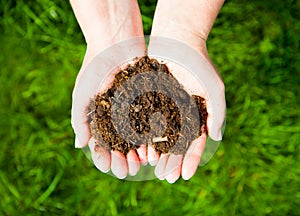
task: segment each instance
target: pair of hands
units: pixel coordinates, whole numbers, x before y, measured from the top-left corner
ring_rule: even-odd
[[[150,164],[151,166],[155,166],[155,175],[161,180],[165,179],[171,183],[175,182],[180,176],[186,180],[191,178],[195,173],[201,158],[206,142],[206,134],[202,135],[192,142],[188,150],[185,155],[165,154],[158,155],[151,146],[142,145],[136,150],[130,150],[125,157],[120,151],[108,151],[96,144],[94,139],[90,137],[89,126],[87,120],[87,107],[91,99],[100,92],[102,92],[111,85],[116,71],[111,73],[105,84],[102,85],[102,89],[98,89],[97,74],[91,74],[87,76],[85,70],[87,66],[96,55],[111,46],[121,41],[137,37],[144,37],[140,12],[136,0],[126,0],[122,1],[114,0],[90,0],[86,1],[78,0],[71,0],[71,2],[75,15],[81,27],[87,43],[87,48],[84,60],[76,81],[73,92],[72,115],[72,125],[76,135],[75,143],[75,147],[82,148],[89,145],[95,166],[102,172],[108,172],[110,169],[114,175],[121,179],[125,178],[128,174],[132,176],[136,175],[142,165]],[[190,11],[196,7],[204,9],[209,5],[197,3],[206,0],[191,0],[184,4],[184,8],[180,1],[174,0],[168,3],[168,0],[159,0],[154,18],[151,36],[156,36],[170,38],[178,40],[190,46],[206,59],[211,65],[211,73],[217,73],[212,64],[208,56],[205,41],[214,20],[223,2],[220,0],[215,0],[218,4],[214,9],[208,10],[207,15],[204,19],[205,24],[202,32],[194,31],[198,26],[190,25]],[[219,112],[213,114],[209,101],[213,99],[208,96],[205,90],[206,86],[202,86],[196,85],[193,77],[175,65],[170,64],[169,67],[171,72],[180,83],[191,93],[202,96],[207,99],[208,119],[208,134],[215,140],[221,140],[221,128],[224,120],[225,112],[225,100],[220,101]],[[133,52],[137,56],[143,56],[146,52],[146,46],[142,40],[134,48]],[[214,92],[219,95],[224,95],[224,86],[221,79],[217,74],[219,85]],[[120,55],[126,58],[131,47],[121,47],[116,55]],[[148,50],[155,50],[154,44],[150,42]],[[175,8],[171,11],[169,3]],[[176,9],[177,13],[171,14]]]

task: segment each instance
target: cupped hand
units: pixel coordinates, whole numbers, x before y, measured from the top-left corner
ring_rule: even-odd
[[[143,146],[136,150],[131,150],[126,156],[118,151],[109,151],[98,145],[94,139],[90,137],[90,131],[88,123],[87,108],[91,100],[94,99],[95,95],[100,94],[110,87],[117,69],[113,67],[121,63],[120,61],[128,60],[133,57],[142,56],[145,54],[145,48],[143,30],[140,12],[136,1],[132,0],[116,1],[118,0],[105,0],[101,1],[95,0],[84,1],[76,0],[70,0],[76,17],[85,37],[87,44],[87,50],[79,73],[77,77],[72,96],[72,115],[71,120],[75,135],[75,147],[82,148],[89,144],[90,149],[93,161],[95,165],[100,171],[105,172],[111,170],[114,175],[120,179],[124,178],[128,175],[135,175],[138,171],[140,167],[140,163],[146,164],[145,156],[146,148]],[[95,70],[90,61],[104,61],[103,67]],[[104,83],[100,83],[105,73],[114,68],[107,77]],[[114,45],[129,39],[129,43],[122,43],[122,46]],[[140,40],[134,40],[134,44],[130,38],[140,37]],[[100,57],[96,56],[100,53]],[[137,152],[141,153],[138,156]]]
[[[210,70],[206,73],[215,78],[209,82],[210,77],[206,77],[207,82],[199,83],[193,74],[188,71],[184,68],[173,62],[168,62],[167,65],[171,73],[179,82],[190,95],[197,95],[205,98],[208,112],[207,126],[208,134],[204,132],[197,139],[193,140],[189,147],[184,155],[178,155],[170,153],[159,155],[149,144],[148,149],[148,160],[150,165],[155,166],[155,176],[161,180],[166,180],[170,183],[174,183],[181,175],[183,179],[188,180],[194,175],[200,162],[200,160],[206,144],[207,136],[209,135],[212,139],[218,141],[222,139],[221,129],[224,121],[226,104],[225,105],[224,89],[224,85],[216,70],[208,59],[201,53],[199,53],[200,60],[205,60],[202,70]],[[149,50],[149,55],[158,56],[159,51],[161,47],[157,49],[154,47],[156,42],[150,43]],[[206,87],[206,85],[215,85],[214,90],[209,92]],[[163,44],[157,43],[161,46]],[[173,50],[168,49],[169,51]],[[184,63],[184,61],[180,63]]]
[[[206,101],[208,115],[207,122],[208,135],[214,140],[219,141],[223,138],[221,130],[224,122],[226,105],[225,100],[225,88],[222,80],[208,55],[206,44],[206,40],[216,17],[224,1],[224,0],[201,1],[197,0],[186,1],[174,0],[159,0],[156,9],[151,32],[151,39],[148,48],[148,56],[167,58],[171,62],[167,64],[171,72],[174,76],[185,88],[190,94],[198,95],[204,97]],[[171,183],[175,182],[181,175],[183,179],[188,180],[195,174],[203,152],[206,143],[207,135],[202,132],[202,135],[193,141],[184,155],[166,154],[158,155],[151,146],[148,146],[148,160],[150,165],[156,165],[155,170],[155,175],[161,180],[165,179]],[[186,65],[192,72],[200,74],[201,80],[201,85],[193,75],[184,69]],[[199,65],[195,68],[191,69],[194,65]]]
[[[173,38],[163,37],[157,37],[153,36],[150,40],[148,51],[149,56],[165,59],[167,59],[167,65],[171,73],[185,89],[191,95],[197,95],[205,98],[208,114],[207,123],[208,135],[214,140],[219,142],[222,138],[222,134],[221,130],[224,122],[226,105],[225,100],[225,88],[222,80],[210,59],[207,52],[205,41],[198,38],[196,43],[190,43],[194,41],[185,41],[180,38],[173,39],[177,32],[173,32]],[[170,183],[174,183],[181,175],[183,179],[188,180],[195,174],[205,147],[207,136],[204,132],[200,137],[192,141],[185,155],[165,154],[158,155],[151,146],[148,146],[148,160],[150,165],[155,166],[155,175],[161,180],[165,179]],[[190,46],[197,43],[197,46]],[[168,34],[173,31],[171,29]]]

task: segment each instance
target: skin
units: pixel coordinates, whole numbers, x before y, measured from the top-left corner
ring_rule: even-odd
[[[186,44],[193,48],[209,62],[213,68],[214,72],[218,75],[220,88],[224,93],[224,85],[217,71],[209,57],[206,46],[206,41],[215,20],[225,0],[189,0],[185,1],[177,0],[158,0],[152,27],[151,36],[165,37],[177,40]],[[159,156],[155,151],[148,151],[148,158],[156,158],[154,165],[157,163],[155,170],[156,175],[160,180],[165,179],[170,183],[174,183],[181,175],[183,179],[188,180],[195,174],[206,142],[206,136],[204,133],[202,136],[193,141],[185,156],[172,154]],[[189,77],[189,74],[175,65],[169,65],[172,74],[192,93],[207,98],[201,86],[194,84],[193,86],[193,77]],[[224,120],[224,116],[215,117],[210,110],[210,107],[207,107],[209,113],[207,122],[209,135],[215,140],[220,140],[222,136],[221,133],[221,128]],[[212,121],[217,121],[216,127],[212,127]],[[225,109],[225,104],[222,104],[222,109]],[[151,50],[151,42],[150,40],[149,50]]]
[[[132,150],[125,156],[121,153],[117,151],[108,151],[96,145],[94,140],[90,138],[90,133],[87,121],[86,110],[90,98],[105,89],[98,89],[91,84],[87,89],[82,80],[85,68],[88,64],[97,54],[116,43],[131,38],[144,36],[139,8],[136,0],[70,0],[75,15],[81,28],[87,43],[87,50],[79,73],[77,77],[73,93],[72,116],[72,125],[76,136],[75,143],[75,147],[82,148],[88,144],[90,148],[95,166],[102,172],[112,171],[117,178],[122,179],[129,175],[135,176],[140,168],[140,164],[144,165],[149,164],[155,167],[155,175],[161,180],[165,179],[170,183],[174,183],[182,174],[182,178],[187,180],[193,176],[198,166],[206,141],[206,136],[204,135],[193,141],[185,156],[181,155],[165,154],[159,156],[152,147],[148,146],[142,145],[136,150]],[[215,19],[223,3],[221,0],[189,0],[185,1],[175,0],[159,0],[157,6],[154,18],[151,36],[155,36],[166,37],[178,40],[187,44],[191,47],[195,49],[210,62],[213,67],[208,55],[206,47],[206,40]],[[209,135],[216,140],[221,140],[221,127],[224,119],[224,115],[216,119],[210,112],[208,106],[208,125]],[[193,78],[186,75],[184,71],[176,67],[176,65],[169,65],[172,74],[185,86],[189,87]],[[136,56],[142,56],[145,52],[145,44],[141,42],[135,49]],[[192,92],[205,97],[204,92],[200,86],[193,85],[189,90]],[[114,77],[114,71],[104,86],[109,87]],[[218,121],[217,127],[213,128],[210,125],[211,120]],[[224,86],[220,77],[219,82],[221,87],[221,91],[224,91]],[[119,55],[126,55],[126,48],[120,51]],[[97,78],[95,74],[95,79],[91,78],[91,83]],[[151,49],[151,40],[148,48]],[[195,22],[195,20],[201,20],[201,22]],[[217,70],[213,70],[217,75]]]
[[[142,21],[137,1],[133,0],[125,0],[121,1],[115,0],[70,0],[72,8],[84,35],[87,45],[86,53],[79,73],[77,77],[73,93],[72,116],[72,124],[75,134],[75,147],[80,148],[84,147],[88,142],[91,150],[93,160],[97,168],[103,172],[107,172],[111,169],[114,175],[121,179],[125,178],[127,174],[134,175],[138,172],[140,165],[140,161],[136,151],[131,151],[126,157],[121,153],[117,151],[108,151],[98,146],[95,152],[95,141],[90,138],[90,133],[86,115],[86,108],[89,102],[89,98],[93,98],[98,92],[98,88],[87,87],[82,84],[82,78],[86,67],[91,60],[99,53],[112,45],[124,40],[137,37],[143,37]],[[135,50],[137,56],[142,56],[145,52],[145,44],[141,43]],[[114,74],[112,74],[105,86],[109,86],[111,81],[113,80]],[[123,49],[125,50],[120,50],[121,55],[126,55],[126,51],[129,47]],[[92,84],[97,77],[95,74],[95,78],[90,78]],[[104,90],[100,88],[100,92]]]

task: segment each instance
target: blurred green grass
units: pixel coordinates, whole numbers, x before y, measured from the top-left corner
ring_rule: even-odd
[[[227,113],[227,122],[224,139],[216,154],[208,164],[199,168],[195,176],[189,181],[180,180],[173,185],[156,180],[144,182],[131,182],[119,180],[99,172],[85,157],[82,151],[74,149],[73,134],[70,123],[71,91],[85,51],[84,41],[68,1],[49,0],[27,1],[23,0],[17,1],[0,0],[0,48],[1,52],[0,95],[0,215],[197,215],[300,215],[300,153],[299,149],[300,135],[300,111],[299,107],[300,65],[299,45],[300,25],[300,1],[258,1],[232,0],[225,3],[217,19],[208,41],[209,52],[226,85]],[[139,1],[142,13],[145,33],[149,35],[156,0]]]

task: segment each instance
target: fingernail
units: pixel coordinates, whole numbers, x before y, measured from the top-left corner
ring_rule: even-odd
[[[220,129],[217,133],[217,139],[218,141],[222,140],[222,133]]]
[[[192,176],[182,175],[182,179],[186,181],[190,179]]]
[[[221,130],[217,131],[211,131],[211,133],[209,133],[209,135],[213,140],[218,141],[222,140],[222,134]]]
[[[81,145],[76,135],[75,136],[75,148],[81,148]]]
[[[218,141],[222,140],[222,132],[221,131],[217,131],[216,136],[216,141]]]

